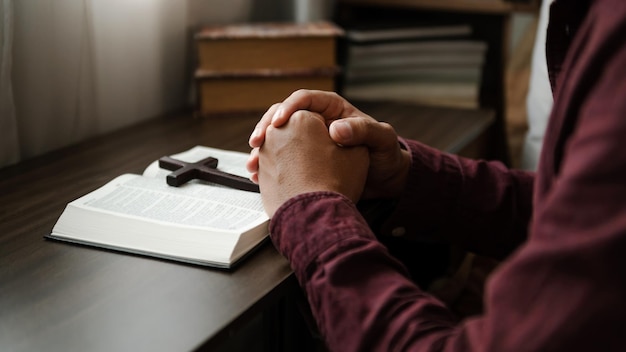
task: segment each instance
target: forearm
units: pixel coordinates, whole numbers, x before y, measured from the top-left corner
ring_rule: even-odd
[[[534,180],[534,174],[522,171],[510,170],[500,163],[471,160],[439,151],[414,141],[402,140],[411,153],[411,166],[405,189],[394,212],[381,227],[382,235],[396,235],[401,234],[439,238],[443,236],[447,240],[479,253],[501,258],[507,255],[526,239],[528,225],[532,211],[532,191]]]
[[[415,329],[405,329],[409,325],[429,333],[420,343],[426,345],[434,344],[443,338],[456,323],[456,319],[440,301],[420,290],[408,277],[406,269],[394,258],[390,256],[384,246],[377,241],[364,220],[350,201],[339,195],[326,192],[304,194],[292,199],[279,209],[271,224],[272,240],[281,253],[289,259],[299,281],[305,290],[316,321],[331,350],[336,351],[380,350],[385,351],[409,345]]]

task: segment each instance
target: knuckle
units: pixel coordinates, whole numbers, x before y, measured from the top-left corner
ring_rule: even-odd
[[[277,129],[274,126],[270,125],[266,128],[266,139],[270,139],[276,132]]]
[[[290,118],[296,121],[300,121],[305,119],[308,118],[309,114],[309,112],[305,110],[299,110],[295,112],[294,112]]]
[[[268,110],[273,111],[273,110],[277,110],[278,108],[281,104],[280,102],[275,102],[277,103],[272,104]]]
[[[310,90],[301,88],[302,89],[298,89],[292,93],[292,96],[299,96],[297,97],[304,96],[310,94]]]
[[[386,122],[378,122],[379,126],[383,132],[383,133],[390,134],[396,134],[394,127],[390,124]]]

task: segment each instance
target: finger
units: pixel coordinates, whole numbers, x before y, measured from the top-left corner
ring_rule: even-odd
[[[246,167],[249,173],[250,172],[251,173],[250,178],[251,181],[257,184],[258,184],[258,180],[259,160],[259,148],[255,148],[251,150],[250,154],[246,163]]]
[[[249,143],[250,147],[254,148],[258,148],[263,144],[265,137],[265,132],[267,128],[270,124],[274,115],[280,104],[276,103],[271,106],[264,114],[255,127],[252,133],[249,138]]]
[[[258,175],[258,173],[253,173],[250,175],[250,179],[253,183],[258,184],[259,184]]]
[[[392,126],[386,123],[367,118],[359,117],[352,117],[334,121],[329,127],[329,132],[332,139],[337,143],[346,146],[366,145],[371,149],[376,150],[385,149],[397,143],[397,135]]]
[[[333,92],[314,90],[306,90],[302,89],[294,92],[282,102],[273,117],[271,123],[275,127],[279,127],[285,124],[293,113],[299,110],[308,110],[322,115],[327,120],[332,120],[344,117],[347,110],[355,110],[355,108],[337,94]]]
[[[259,148],[256,148],[252,149],[246,163],[246,168],[248,172],[253,173],[254,173],[258,172],[259,164],[258,165],[259,159]]]
[[[319,120],[323,124],[325,124],[325,120],[323,116],[317,113],[311,111],[305,110],[298,110],[291,115],[290,119],[298,120],[300,118],[311,118]],[[273,124],[272,127],[276,127]],[[324,127],[324,130],[326,130],[326,127]]]

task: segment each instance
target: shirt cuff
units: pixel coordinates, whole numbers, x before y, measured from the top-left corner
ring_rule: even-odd
[[[364,218],[360,214],[354,203],[342,195],[337,193],[324,191],[301,194],[287,201],[277,210],[270,223],[270,237],[278,251],[290,261],[293,269],[299,277],[303,277],[308,266],[324,251],[330,247],[346,239],[359,237],[375,240],[375,237]]]

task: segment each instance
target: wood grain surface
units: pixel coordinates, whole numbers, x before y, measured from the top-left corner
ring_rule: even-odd
[[[130,350],[177,351],[210,348],[221,341],[257,313],[273,305],[298,287],[289,265],[268,242],[232,271],[226,271],[137,256],[47,240],[43,238],[51,229],[67,203],[97,188],[121,173],[141,173],[148,164],[162,156],[184,151],[198,144],[248,152],[247,138],[261,115],[255,114],[198,119],[188,114],[155,119],[26,161],[0,170],[0,351],[125,351]],[[375,117],[392,122],[401,134],[453,152],[460,150],[490,124],[494,115],[486,111],[465,111],[372,103],[361,103],[360,107]]]

